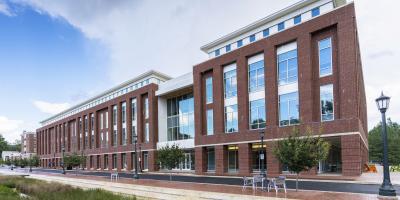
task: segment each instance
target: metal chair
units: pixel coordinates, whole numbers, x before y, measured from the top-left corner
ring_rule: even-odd
[[[245,190],[247,186],[252,186],[254,189],[253,178],[249,177],[245,177],[247,176],[243,177],[243,185],[242,190]]]
[[[269,193],[269,189],[275,189],[276,193],[278,193],[279,188],[285,189],[284,190],[284,192],[287,193],[286,186],[286,180],[285,176],[279,176],[279,177],[270,181],[270,183],[268,183],[268,191]]]
[[[118,182],[119,177],[118,172],[114,172],[116,173],[111,173],[111,178],[110,176],[111,180],[112,182],[114,178],[116,182],[117,180]]]
[[[257,183],[261,183],[261,187],[263,187],[263,182],[264,178],[263,180],[264,177],[261,175],[254,175],[253,178],[253,189],[257,189]]]

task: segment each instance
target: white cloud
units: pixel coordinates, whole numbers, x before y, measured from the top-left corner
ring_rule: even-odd
[[[14,15],[11,11],[11,10],[8,5],[4,0],[0,0],[0,13],[1,13],[8,16],[12,16]]]
[[[24,123],[22,120],[16,120],[10,119],[4,116],[0,116],[0,133],[6,140],[10,142],[14,142],[16,139],[20,139],[20,135],[22,132],[22,127]]]
[[[33,101],[33,105],[38,108],[41,112],[49,114],[56,114],[67,109],[71,106],[69,103],[52,103],[43,101],[35,100],[37,101]]]

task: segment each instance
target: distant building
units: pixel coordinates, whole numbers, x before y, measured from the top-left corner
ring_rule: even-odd
[[[35,132],[31,132],[23,131],[23,133],[21,135],[21,156],[24,157],[28,157],[32,154],[36,154],[37,153],[36,142],[36,134]]]
[[[21,153],[17,151],[3,151],[2,154],[2,158],[3,160],[14,159],[19,158],[21,157]]]

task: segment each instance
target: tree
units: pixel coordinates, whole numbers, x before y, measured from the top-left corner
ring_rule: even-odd
[[[168,145],[164,147],[163,147],[157,151],[157,162],[160,163],[160,168],[165,168],[170,171],[170,180],[172,180],[172,169],[178,167],[180,163],[184,158],[184,152],[177,144],[173,144],[171,147]]]
[[[29,166],[36,167],[38,167],[40,164],[40,160],[38,156],[36,155],[31,156],[28,160],[28,162]]]
[[[7,150],[8,145],[7,142],[4,137],[0,134],[0,155],[2,158],[2,152],[6,150]]]
[[[303,171],[307,171],[314,167],[318,165],[319,161],[324,160],[327,158],[330,146],[329,143],[321,139],[319,136],[315,137],[311,128],[307,128],[304,136],[300,136],[299,128],[294,128],[292,134],[287,138],[283,140],[278,141],[277,145],[274,149],[274,153],[277,158],[282,164],[287,166],[290,171],[296,173],[296,191],[298,191],[298,181],[299,173]]]
[[[86,162],[86,158],[83,156],[76,154],[78,153],[74,153],[70,155],[66,155],[64,158],[64,166],[67,168],[79,167],[82,164]]]
[[[388,120],[387,126],[388,148],[388,157],[390,165],[400,165],[400,126],[397,122],[392,122],[390,118]],[[370,130],[368,135],[369,149],[369,160],[372,161],[382,163],[383,157],[383,145],[381,131],[382,126],[380,122],[374,128]]]

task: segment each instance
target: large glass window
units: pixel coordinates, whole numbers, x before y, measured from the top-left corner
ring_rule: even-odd
[[[134,143],[135,139],[134,138],[137,134],[137,119],[136,121],[137,115],[137,105],[136,98],[135,98],[131,100],[131,108],[132,124],[131,122],[132,127],[131,131],[132,131],[131,135],[132,139],[132,143]]]
[[[104,164],[103,162],[104,166],[103,164],[104,168],[103,166],[104,169],[108,169],[108,163],[109,163],[108,159],[108,155],[104,155]]]
[[[321,110],[321,121],[329,121],[334,120],[334,106],[333,89],[333,85],[331,84],[327,85],[325,85],[320,87],[320,92]]]
[[[91,114],[91,148],[95,148],[96,144],[95,146],[95,140],[94,125],[94,114]]]
[[[113,116],[112,119],[113,117],[112,121],[114,126],[116,126],[117,122],[117,106],[115,106],[117,105],[113,106]]]
[[[207,171],[214,171],[215,169],[215,149],[212,147],[208,147],[207,150]]]
[[[105,126],[108,130],[108,110],[105,114],[106,121],[105,124],[106,122]]]
[[[238,146],[234,145],[230,145],[232,146],[228,146],[228,172],[233,172],[233,173],[238,171],[239,169],[239,165],[238,150]]]
[[[234,69],[226,72],[224,72],[224,90],[225,98],[237,97],[237,82],[236,73],[236,69]]]
[[[171,98],[167,100],[167,125],[168,133],[167,137],[168,141],[173,141],[186,139],[190,139],[194,138],[194,101],[193,94],[187,94],[177,97]]]
[[[266,159],[266,144],[263,145],[263,148],[261,148],[261,144],[257,143],[259,144],[252,144],[252,166],[253,172],[260,171],[262,171],[261,170],[263,166],[265,170],[267,170]],[[263,155],[260,154],[262,153]]]
[[[127,143],[127,139],[126,128],[123,127],[122,130],[122,145],[126,145]]]
[[[333,74],[332,73],[332,42],[330,37],[319,41],[318,43],[319,55],[319,65],[320,77],[321,77]]]
[[[126,123],[126,103],[124,103],[126,102],[122,103],[121,109],[122,111],[122,123]]]
[[[279,125],[282,126],[286,126],[296,124],[300,123],[299,122],[299,107],[298,92],[294,92],[292,93],[284,94],[279,96]]]
[[[144,170],[148,170],[148,152],[143,152],[143,168]]]
[[[250,128],[252,129],[256,129],[265,128],[266,122],[266,116],[265,103],[265,99],[259,99],[250,102]]]
[[[237,132],[238,130],[238,117],[237,104],[233,105],[227,106],[225,106],[225,132],[228,133]]]
[[[297,62],[297,48],[293,50],[289,51],[278,55],[278,76],[279,85],[283,85],[295,82],[297,82],[298,67]]]
[[[207,103],[212,103],[213,101],[213,90],[212,85],[213,87],[212,81],[212,77],[207,77],[206,80],[206,103],[209,104]]]
[[[144,130],[145,136],[145,142],[149,142],[149,124],[147,121],[145,124],[145,132]]]
[[[262,60],[257,62],[256,62],[249,65],[249,84],[248,82],[249,88],[249,92],[253,92],[257,91],[264,90],[264,61]]]
[[[103,113],[101,113],[100,116],[100,129],[103,129]]]
[[[213,124],[213,109],[208,109],[207,112],[207,135],[213,135],[214,131]]]
[[[112,164],[113,164],[112,168],[115,169],[117,168],[117,156],[118,155],[114,154],[112,156]]]
[[[144,105],[145,119],[148,119],[149,117],[149,104],[148,97],[145,97],[144,101]]]
[[[121,163],[122,169],[127,169],[127,166],[126,153],[122,153],[121,156]]]
[[[112,137],[113,141],[111,142],[113,142],[113,146],[117,146],[117,130],[113,130],[113,139]]]

